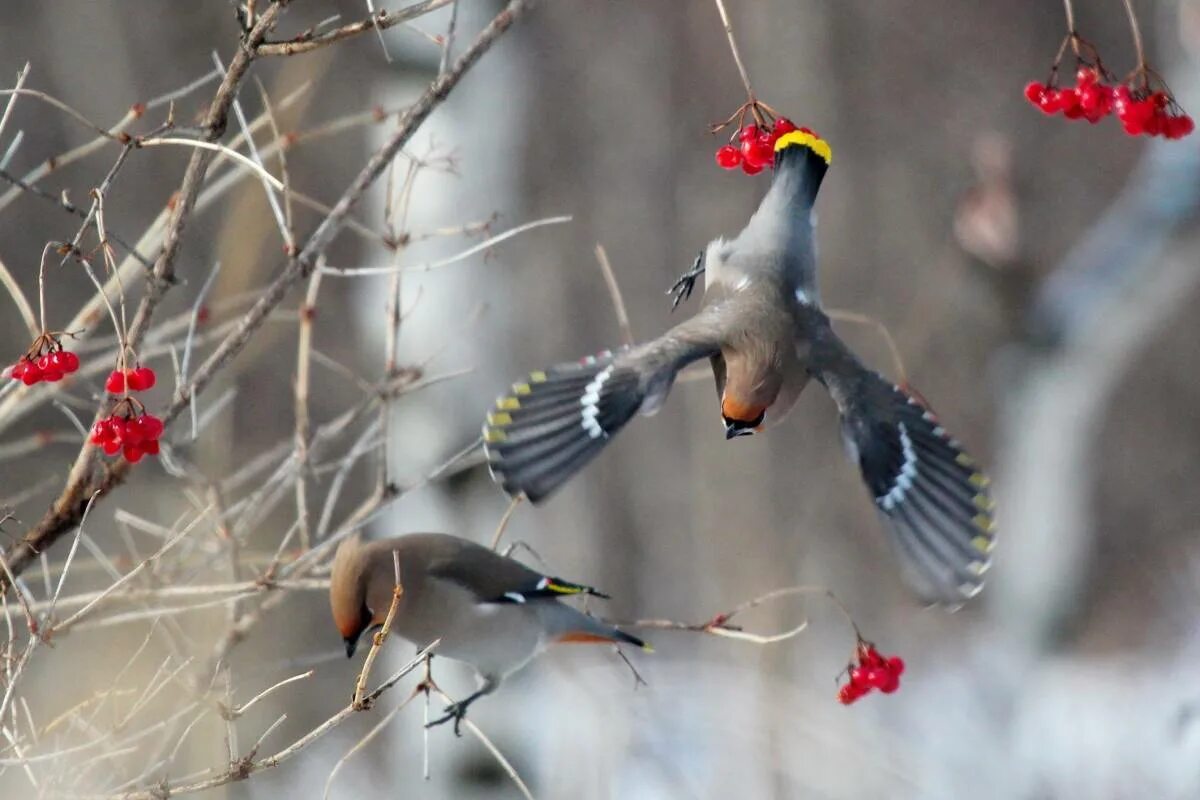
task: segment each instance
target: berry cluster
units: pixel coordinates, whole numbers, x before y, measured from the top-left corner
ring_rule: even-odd
[[[135,369],[115,370],[111,372],[106,381],[105,388],[110,394],[121,394],[128,390],[134,392],[144,391],[153,387],[156,382],[156,375],[153,369],[148,367],[139,366]]]
[[[133,406],[134,401],[122,400],[118,405],[129,404],[124,413],[118,414],[116,410],[108,417],[97,421],[93,426],[90,439],[92,443],[99,446],[109,455],[122,454],[125,459],[131,463],[137,463],[145,455],[156,455],[160,452],[159,440],[164,430],[164,424],[159,418]]]
[[[1194,120],[1180,109],[1167,92],[1159,90],[1136,96],[1123,84],[1114,91],[1113,108],[1126,133],[1132,136],[1144,134],[1150,136],[1162,136],[1169,139],[1180,139],[1192,133],[1195,127]]]
[[[757,125],[752,123],[739,128],[736,137],[739,143],[736,147],[732,142],[721,147],[716,151],[716,161],[720,167],[730,170],[740,167],[745,174],[752,175],[759,173],[763,168],[773,166],[775,143],[780,136],[795,130],[809,131],[805,128],[798,128],[789,120],[783,117],[778,117],[770,124]]]
[[[860,640],[855,653],[857,663],[848,668],[848,683],[839,688],[838,701],[845,705],[850,704],[876,689],[886,694],[894,693],[899,687],[901,676],[905,668],[904,661],[898,656],[884,657],[878,652],[873,644]]]
[[[1068,119],[1084,119],[1094,124],[1114,112],[1128,135],[1162,136],[1169,139],[1179,139],[1191,133],[1195,128],[1193,119],[1179,108],[1170,93],[1162,89],[1151,91],[1146,85],[1135,91],[1125,84],[1115,86],[1104,83],[1105,76],[1099,67],[1082,66],[1077,70],[1075,87],[1058,88],[1038,82],[1031,82],[1024,88],[1027,100],[1048,115],[1061,113]]]
[[[1115,87],[1105,84],[1098,68],[1083,66],[1077,70],[1075,86],[1059,88],[1037,82],[1030,82],[1025,88],[1025,98],[1047,115],[1061,113],[1068,119],[1085,119],[1093,125],[1113,112]]]
[[[34,342],[26,353],[14,364],[4,369],[2,374],[14,380],[19,380],[29,387],[42,381],[55,382],[62,380],[65,375],[73,373],[79,369],[80,361],[76,354],[64,350],[57,335],[43,332]]]

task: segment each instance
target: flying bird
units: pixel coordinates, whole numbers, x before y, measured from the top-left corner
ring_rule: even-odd
[[[825,387],[838,407],[844,444],[877,506],[909,584],[926,600],[955,607],[981,590],[995,540],[994,508],[987,476],[920,399],[865,367],[835,332],[821,306],[817,284],[814,203],[832,157],[829,143],[804,128],[781,135],[775,145],[774,177],[756,212],[736,238],[713,240],[671,290],[677,304],[688,297],[700,275],[705,279],[703,307],[698,313],[650,342],[533,372],[497,399],[483,426],[484,447],[491,475],[511,496],[522,494],[537,504],[588,463],[636,413],[653,414],[661,407],[680,369],[695,361],[708,358],[714,374],[725,435],[730,439],[748,435],[783,419],[811,378]]]
[[[340,543],[332,566],[330,597],[333,619],[343,637],[348,658],[353,656],[362,633],[382,625],[392,604],[395,581],[394,551],[398,556],[402,591],[390,630],[420,647],[441,640],[435,653],[472,665],[480,678],[480,688],[465,699],[448,707],[445,715],[430,725],[455,721],[455,731],[471,703],[496,690],[504,678],[522,668],[549,643],[627,643],[649,651],[645,642],[559,601],[561,597],[582,594],[608,598],[593,588],[539,573],[514,560],[468,540],[442,533],[422,533],[366,542],[357,534]]]

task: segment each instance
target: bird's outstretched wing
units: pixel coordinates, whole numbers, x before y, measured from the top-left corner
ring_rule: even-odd
[[[636,413],[653,413],[664,400],[679,370],[693,361],[719,354],[726,327],[722,305],[711,305],[654,341],[615,353],[607,352],[534,372],[497,399],[483,425],[484,448],[492,476],[512,496],[524,493],[531,502],[538,503],[587,464]]]
[[[857,466],[887,527],[909,583],[925,599],[955,607],[981,591],[995,541],[994,505],[989,492],[989,479],[955,439],[947,433],[936,416],[909,393],[866,368],[835,337],[813,362],[813,373],[828,388],[839,408],[844,442],[849,457]]]

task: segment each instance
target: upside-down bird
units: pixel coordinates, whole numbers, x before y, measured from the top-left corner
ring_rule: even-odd
[[[646,643],[558,600],[564,596],[584,594],[608,598],[591,587],[544,575],[478,544],[449,534],[423,533],[365,542],[357,534],[340,543],[333,562],[330,589],[332,616],[345,641],[347,656],[353,656],[363,632],[382,625],[392,604],[396,577],[393,552],[398,553],[401,592],[390,630],[421,648],[439,639],[436,654],[470,664],[479,675],[480,688],[465,699],[448,707],[445,715],[430,725],[455,720],[455,730],[472,702],[494,691],[505,677],[522,668],[549,643],[627,643],[649,651]]]
[[[784,417],[811,378],[823,385],[838,406],[845,449],[858,467],[888,530],[909,584],[926,600],[955,606],[979,592],[994,544],[995,526],[988,478],[919,399],[865,367],[836,334],[821,306],[817,287],[814,202],[832,157],[828,143],[804,128],[781,135],[775,145],[774,177],[756,212],[736,239],[714,239],[670,291],[683,301],[700,275],[705,278],[704,306],[696,315],[648,343],[533,372],[496,401],[483,426],[483,440],[491,474],[509,494],[538,503],[589,462],[636,413],[652,414],[661,406],[680,368],[707,357],[714,372],[727,439],[749,434]]]

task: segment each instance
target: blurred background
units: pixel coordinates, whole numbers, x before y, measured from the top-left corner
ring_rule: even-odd
[[[1192,798],[1200,796],[1200,563],[1197,550],[1200,332],[1190,312],[1200,295],[1200,141],[1129,139],[1111,119],[1097,126],[1043,117],[1021,97],[1025,82],[1044,78],[1066,28],[1058,2],[727,1],[732,23],[758,96],[830,141],[835,157],[817,205],[823,302],[875,317],[895,335],[910,380],[995,478],[1002,537],[987,590],[959,613],[924,608],[906,591],[856,469],[843,456],[834,405],[814,384],[782,427],[726,443],[710,381],[681,383],[656,418],[635,420],[598,460],[540,508],[518,507],[505,535],[532,547],[521,559],[614,595],[598,612],[613,619],[663,618],[696,623],[774,588],[802,584],[832,589],[867,637],[908,662],[902,690],[842,708],[834,694],[855,639],[844,618],[824,599],[777,601],[737,619],[756,632],[810,623],[799,637],[766,647],[688,632],[645,631],[657,653],[630,655],[646,686],[606,648],[554,649],[470,712],[540,798],[860,798]],[[340,525],[385,479],[406,491],[366,527],[371,537],[434,529],[489,542],[508,502],[479,466],[425,485],[423,478],[471,443],[493,398],[524,372],[619,344],[620,331],[593,248],[606,246],[638,339],[654,336],[699,306],[695,298],[672,317],[665,291],[710,239],[739,231],[769,182],[716,168],[708,127],[746,99],[712,2],[546,1],[497,43],[406,148],[428,164],[403,193],[404,161],[327,253],[337,268],[431,264],[520,223],[567,214],[573,221],[529,231],[453,265],[403,274],[398,363],[437,381],[394,402],[386,424],[369,415],[336,438],[306,477],[314,511]],[[321,589],[291,591],[231,642],[230,626],[278,592],[182,600],[170,615],[135,601],[117,604],[33,654],[2,726],[0,796],[104,796],[225,768],[285,712],[258,754],[278,751],[346,705],[361,660],[347,661]],[[195,440],[186,413],[167,435],[174,458],[214,484],[178,479],[165,458],[139,464],[128,484],[93,510],[64,595],[98,591],[157,549],[181,521],[200,520],[169,566],[137,579],[147,589],[253,580],[295,524],[294,477],[272,484],[267,477],[291,451],[299,290],[202,398]],[[107,127],[130,107],[189,84],[232,56],[239,31],[231,3],[8,0],[0,27],[0,75],[6,88],[28,60],[28,87],[48,92]],[[449,8],[306,55],[255,64],[283,131],[301,134],[286,153],[293,187],[330,205],[395,125],[390,113],[411,103],[437,73]],[[210,325],[220,329],[284,266],[280,238],[259,182],[243,178],[193,217],[162,320],[187,318],[210,274]],[[418,698],[337,772],[330,797],[520,797],[480,743],[439,727],[425,741]],[[324,277],[317,305],[310,411],[314,427],[336,419],[384,374],[390,277]],[[66,410],[89,422],[103,373],[0,410],[0,501],[19,518],[4,524],[5,546],[43,514],[81,443]],[[207,792],[214,798],[319,797],[336,762],[410,692],[418,675],[281,766]],[[1188,111],[1200,109],[1200,2],[1135,0],[1149,56]],[[135,150],[106,201],[107,227],[134,242],[177,188],[188,153],[182,147]],[[47,199],[19,191],[0,203],[0,257],[32,299],[43,245],[72,237],[80,223]],[[49,105],[21,97],[0,142],[10,174],[25,175],[95,135]],[[1136,63],[1120,1],[1077,3],[1077,26],[1119,76]],[[36,180],[48,193],[83,204],[117,156],[113,145]],[[54,262],[47,281],[47,317],[65,322],[95,291],[77,266]],[[341,13],[340,25],[368,14],[360,0],[296,0],[282,21],[280,39]],[[869,364],[897,378],[884,341],[872,327],[838,327]],[[230,486],[222,502],[241,511],[218,521],[198,516],[211,488],[259,459],[266,469]],[[459,53],[502,4],[461,0],[455,49]],[[0,352],[15,361],[28,335],[8,297],[0,298]],[[274,691],[230,725],[217,712],[311,667],[313,676]],[[394,253],[383,245],[390,189],[410,243]],[[455,697],[473,689],[469,672],[435,659],[435,677]],[[211,80],[175,102],[186,124],[213,94]],[[392,639],[374,674],[395,671],[414,651]],[[146,360],[169,377],[178,328]],[[322,216],[298,205],[296,231],[305,236]],[[23,578],[37,599],[50,579],[34,567]],[[47,576],[58,575],[69,541],[47,554]],[[264,107],[250,83],[240,93],[250,118]],[[111,349],[111,327],[102,317],[94,334]],[[221,554],[234,548],[245,558],[231,572]],[[148,403],[166,404],[171,380]],[[160,106],[137,129],[162,122]]]

